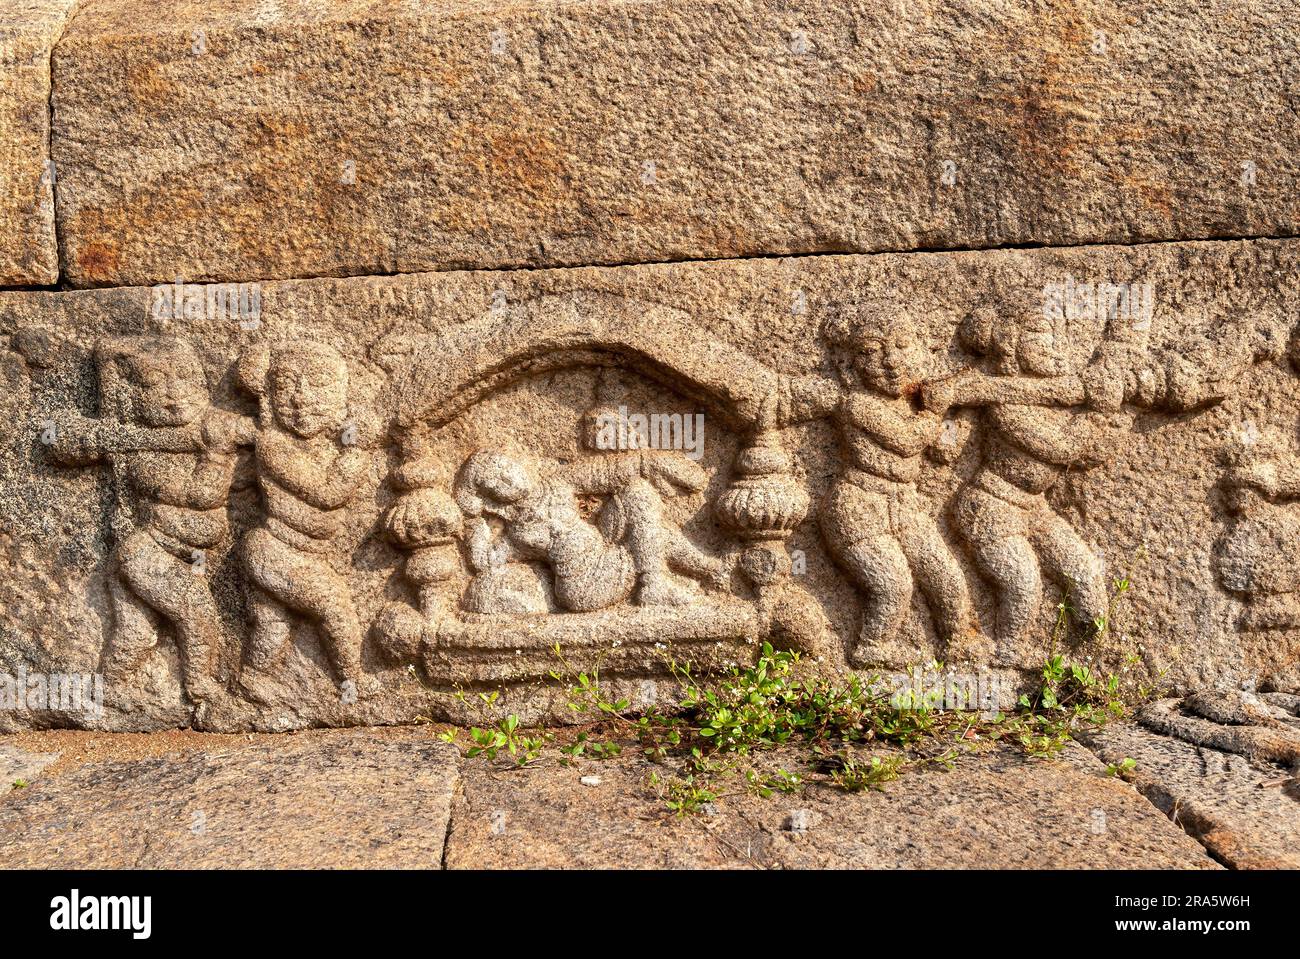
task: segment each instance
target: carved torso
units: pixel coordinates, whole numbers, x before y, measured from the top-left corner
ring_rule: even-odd
[[[215,545],[225,535],[228,525],[224,505],[233,466],[233,461],[202,460],[191,453],[134,453],[125,458],[125,479],[137,497],[135,515],[138,524],[191,548],[205,548]]]
[[[1084,453],[1071,442],[1081,417],[1089,415],[1077,408],[1060,408],[1011,405],[990,406],[986,418],[990,429],[984,468],[1025,492],[1037,494],[1047,491],[1076,459]]]
[[[844,399],[837,412],[847,453],[854,468],[887,480],[907,483],[914,482],[920,473],[922,452],[937,438],[942,423],[937,416],[916,410],[907,399],[892,399],[857,391]]]

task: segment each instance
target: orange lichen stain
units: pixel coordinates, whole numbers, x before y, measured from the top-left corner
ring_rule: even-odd
[[[577,202],[570,185],[572,177],[564,152],[547,133],[525,127],[515,128],[497,125],[466,124],[450,132],[442,159],[445,164],[444,171],[459,184],[456,200],[444,215],[450,229],[488,228],[492,209],[512,211],[520,220],[552,222],[575,210]]]
[[[1116,134],[1107,121],[1105,98],[1106,61],[1092,53],[1094,25],[1069,3],[1053,7],[1050,19],[1025,29],[1011,29],[1007,24],[985,36],[988,43],[974,48],[986,51],[981,59],[989,64],[1015,65],[1014,80],[994,81],[955,103],[952,112],[956,121],[966,120],[983,129],[980,140],[997,143],[1021,172],[1044,184],[1065,182],[1090,175],[1088,159],[1112,144]]]
[[[1175,199],[1169,183],[1153,181],[1140,174],[1135,174],[1124,177],[1123,186],[1126,194],[1140,198],[1147,209],[1159,214],[1165,221],[1172,221]]]
[[[122,204],[105,207],[89,207],[76,213],[69,224],[68,235],[84,238],[73,257],[73,270],[77,282],[93,284],[120,284],[128,280],[123,270],[137,269],[154,270],[158,263],[174,259],[175,250],[162,248],[157,240],[160,235],[185,234],[202,215],[204,198],[193,191],[170,192],[152,185],[138,191]]]
[[[77,257],[77,267],[86,281],[94,283],[116,282],[120,255],[118,249],[108,242],[89,240],[82,244]]]
[[[143,105],[157,105],[170,103],[176,100],[180,91],[175,82],[163,76],[161,62],[152,60],[133,64],[127,70],[126,83],[127,91],[134,100]]]
[[[874,72],[849,73],[850,85],[854,95],[867,97],[874,96],[879,92],[879,78]]]

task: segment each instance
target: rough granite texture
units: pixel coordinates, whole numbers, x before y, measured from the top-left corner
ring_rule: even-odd
[[[1099,732],[1090,744],[1107,763],[1118,763],[1128,756],[1137,766],[1126,775],[1149,800],[1195,837],[1221,862],[1238,869],[1300,869],[1300,768],[1290,768],[1199,745],[1130,724],[1120,724]],[[1300,744],[1300,723],[1293,725],[1292,738]]]
[[[467,763],[453,811],[446,855],[447,868],[703,868],[978,869],[1217,868],[1197,842],[1174,828],[1127,785],[1104,776],[1102,765],[1077,747],[1067,762],[1030,761],[1007,749],[963,758],[952,772],[934,768],[910,774],[879,792],[852,794],[817,784],[800,794],[757,798],[740,790],[707,813],[684,819],[669,818],[646,779],[655,766],[632,755],[613,761],[583,763],[578,769],[548,764],[511,773]],[[582,777],[597,777],[596,785],[583,785]]]
[[[317,868],[440,868],[458,761],[456,750],[414,731],[404,738],[370,736],[364,731],[341,731],[322,737],[304,739],[284,737],[238,749],[194,751],[148,759],[90,764],[60,777],[43,778],[0,801],[0,868],[39,868],[201,868],[294,869]]]
[[[1293,566],[1300,481],[1294,470],[1300,383],[1292,364],[1300,243],[1238,242],[804,258],[508,273],[450,273],[206,287],[0,294],[4,403],[0,416],[0,497],[7,514],[0,574],[0,676],[102,673],[103,712],[32,700],[0,713],[0,728],[59,726],[145,730],[191,725],[220,732],[463,718],[457,686],[501,687],[524,722],[553,716],[557,642],[578,669],[600,663],[621,694],[638,703],[669,697],[664,645],[703,670],[749,658],[764,637],[833,668],[900,669],[934,660],[1000,679],[1002,705],[1042,668],[1063,596],[1075,615],[1056,641],[1110,669],[1136,651],[1134,670],[1182,687],[1222,684],[1287,688],[1300,647],[1300,585]],[[1105,283],[1133,294],[1121,311],[1097,305]],[[634,415],[659,415],[661,428],[639,430]]]
[[[54,155],[60,171],[59,211],[65,279],[78,286],[412,272],[432,269],[602,264],[762,255],[1289,235],[1300,227],[1300,118],[1292,103],[1300,72],[1293,3],[1282,0],[991,3],[986,0],[827,3],[822,0],[620,0],[616,2],[446,3],[223,0],[219,3],[97,0],[77,18],[56,50]]]
[[[16,788],[18,783],[27,783],[57,759],[57,753],[37,753],[24,750],[0,740],[0,792]]]
[[[0,793],[0,868],[91,868],[674,868],[1218,868],[1200,846],[1122,781],[1104,776],[1099,761],[1073,746],[1060,762],[1031,761],[1008,749],[963,757],[955,769],[912,772],[883,791],[855,794],[813,783],[801,794],[760,799],[742,790],[689,819],[671,817],[647,777],[653,768],[631,749],[620,759],[563,766],[549,758],[521,771],[505,761],[461,760],[427,730],[364,729],[231,739],[200,734],[118,735],[95,751],[82,733],[36,733],[23,737],[42,750],[84,753],[75,764],[58,763],[24,788]],[[97,760],[93,755],[124,740],[143,757]],[[152,755],[152,740],[183,736],[182,750]],[[763,758],[796,769],[800,756],[777,753]]]
[[[55,44],[80,0],[0,0],[0,286],[29,286],[55,283],[59,277],[59,261],[55,230],[54,184],[57,174],[50,164],[51,56]]]

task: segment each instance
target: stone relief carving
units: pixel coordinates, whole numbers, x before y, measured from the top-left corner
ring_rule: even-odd
[[[957,351],[868,307],[847,307],[823,329],[831,374],[781,375],[702,336],[691,318],[648,304],[640,324],[598,299],[559,306],[543,335],[509,314],[414,341],[378,343],[391,383],[375,403],[387,426],[359,407],[342,354],[311,341],[249,346],[227,370],[255,412],[249,416],[215,407],[202,360],[187,340],[162,336],[107,339],[94,349],[100,416],[65,418],[48,449],[58,465],[108,464],[116,487],[111,628],[103,659],[108,677],[129,677],[165,632],[176,633],[188,699],[195,705],[232,695],[267,704],[296,622],[313,628],[334,682],[364,698],[379,685],[361,666],[367,640],[391,660],[420,663],[430,686],[545,679],[555,645],[607,652],[609,669],[643,677],[663,672],[662,644],[673,643],[704,669],[747,657],[765,635],[820,655],[833,630],[795,571],[788,544],[812,511],[827,555],[862,600],[854,636],[837,654],[858,668],[918,662],[903,625],[919,593],[942,652],[950,659],[1025,668],[1041,663],[1045,581],[1054,581],[1083,623],[1106,614],[1106,570],[1054,496],[1061,478],[1101,463],[1143,412],[1193,413],[1219,402],[1260,349],[1215,350],[1195,358],[1112,334],[1084,361],[1063,359],[1062,332],[1049,316],[1009,317],[978,309],[956,326]],[[1261,581],[1251,562],[1258,550],[1286,551],[1269,512],[1300,496],[1300,481],[1289,464],[1256,450],[1233,461],[1224,481],[1237,517],[1219,558],[1222,583],[1248,599],[1246,630],[1294,624],[1295,581]],[[596,441],[597,424],[623,408],[621,391],[637,380],[706,414],[735,450],[710,464],[642,443],[611,450]],[[536,443],[525,425],[508,437],[460,435],[456,424],[529,377],[569,370],[590,377],[590,404],[567,423],[547,427],[577,436],[571,449]],[[355,602],[356,563],[342,536],[367,479],[380,485],[382,518],[365,536],[396,548],[397,566],[383,601]],[[246,616],[237,688],[216,672],[214,651],[223,641],[222,611],[198,565],[231,544],[246,605],[226,617]],[[796,454],[795,430],[825,419],[839,436],[838,467],[825,484],[809,484]],[[230,499],[239,462],[251,463],[259,507],[231,532]],[[931,466],[950,467],[968,461],[949,496],[935,497],[920,482]],[[974,608],[981,592],[993,599],[996,617],[982,629]],[[708,546],[696,540],[706,524],[715,523]]]
[[[389,603],[374,628],[380,646],[402,659],[417,658],[435,683],[492,677],[518,681],[545,677],[555,666],[553,646],[608,647],[605,668],[665,674],[664,649],[671,642],[700,666],[750,657],[757,638],[771,631],[791,562],[782,545],[807,511],[808,495],[789,473],[793,465],[774,434],[763,430],[755,417],[774,375],[750,364],[753,382],[738,382],[718,356],[715,369],[665,362],[661,342],[631,343],[626,328],[592,329],[590,317],[579,317],[565,345],[520,343],[520,354],[479,373],[451,362],[427,375],[444,379],[424,387],[435,397],[403,426],[403,461],[393,476],[400,494],[384,518],[388,537],[406,553],[403,576],[417,588],[416,604]],[[451,466],[434,450],[436,433],[468,408],[483,402],[512,381],[502,370],[517,360],[524,376],[559,367],[591,372],[593,403],[558,430],[578,437],[564,457],[543,456],[526,447],[527,425],[516,423],[516,435],[502,445],[470,451]],[[616,384],[621,374],[653,379],[661,390],[710,395],[713,410],[749,438],[736,458],[731,483],[720,495],[708,494],[709,472],[679,449],[660,449],[638,440],[614,450],[598,442],[601,425],[626,414]],[[710,552],[683,531],[680,501],[691,516],[712,510],[731,542]],[[451,341],[442,349],[453,354],[465,345]],[[676,424],[696,414],[674,414]]]
[[[1224,587],[1242,597],[1246,605],[1237,627],[1247,634],[1300,627],[1300,569],[1295,562],[1296,546],[1300,538],[1300,465],[1285,439],[1273,432],[1261,432],[1253,422],[1247,422],[1220,455],[1224,469],[1220,480],[1228,525],[1216,554],[1216,570]],[[1291,341],[1290,356],[1293,369],[1300,369],[1300,332]]]
[[[1106,581],[1101,562],[1068,521],[1049,505],[1046,494],[1067,470],[1096,466],[1115,436],[1130,427],[1132,419],[1122,412],[1091,408],[1077,390],[1078,383],[1063,366],[1053,322],[1046,315],[1031,316],[1022,324],[1013,323],[987,309],[968,316],[960,331],[963,345],[990,364],[987,370],[939,387],[950,406],[981,406],[980,424],[986,445],[979,469],[957,494],[952,510],[956,529],[970,549],[977,567],[997,595],[998,615],[995,630],[1000,661],[1026,668],[1041,660],[1043,652],[1026,642],[1041,613],[1044,571],[1057,580],[1068,594],[1077,618],[1086,623],[1105,615],[1107,603]]]
[[[973,632],[970,598],[964,576],[916,484],[924,454],[942,460],[957,443],[940,444],[945,435],[942,412],[918,404],[918,388],[933,372],[935,356],[912,330],[890,327],[883,317],[848,315],[827,326],[826,337],[837,353],[839,382],[815,376],[783,381],[775,403],[775,420],[782,425],[831,415],[839,426],[846,464],[819,507],[819,523],[829,550],[867,600],[862,629],[848,659],[855,665],[907,661],[908,653],[899,643],[900,625],[911,604],[914,585],[918,585],[928,602],[938,634],[949,645]]]
[[[216,694],[212,655],[220,634],[219,617],[207,580],[195,571],[205,563],[206,551],[219,543],[227,533],[225,506],[234,473],[236,447],[245,440],[248,425],[240,418],[211,408],[204,370],[194,350],[186,342],[168,339],[136,338],[100,342],[93,355],[99,378],[101,416],[97,419],[80,418],[59,424],[50,431],[49,455],[61,465],[110,464],[116,488],[115,547],[109,588],[112,604],[112,627],[103,658],[103,672],[116,688],[129,688],[127,680],[158,640],[158,621],[169,624],[175,633],[183,664],[185,691],[193,702],[204,702]]]
[[[349,419],[348,369],[343,357],[326,344],[308,343],[250,350],[239,362],[239,382],[259,399],[258,425],[252,440],[265,515],[261,525],[245,534],[243,549],[252,625],[242,686],[254,699],[259,695],[257,674],[272,671],[288,640],[293,615],[305,616],[317,626],[339,683],[353,683],[355,693],[371,692],[372,681],[362,674],[360,656],[364,633],[355,609],[343,566],[348,558],[340,555],[335,542],[348,506],[355,495],[372,456],[363,446],[355,421]]]
[[[468,522],[467,551],[475,576],[464,599],[467,610],[484,613],[536,613],[552,611],[591,612],[631,599],[639,605],[689,605],[698,595],[669,570],[719,580],[724,573],[721,563],[703,554],[663,517],[662,498],[703,489],[704,473],[679,453],[649,450],[608,454],[576,464],[545,464],[490,451],[477,451],[460,467],[454,496]],[[550,571],[549,581],[519,579],[509,573],[529,561],[541,563]],[[592,523],[579,514],[578,498],[585,495],[602,498]]]

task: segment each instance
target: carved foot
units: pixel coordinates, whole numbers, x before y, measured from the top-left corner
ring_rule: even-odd
[[[994,657],[994,665],[1023,670],[1041,670],[1047,657],[1045,652],[1029,644],[1016,640],[1001,639],[997,641]]]
[[[349,704],[368,698],[379,692],[382,686],[376,677],[366,674],[359,674],[354,677],[350,677],[344,680],[340,685],[345,704]]]
[[[945,637],[944,658],[950,662],[988,663],[994,659],[996,649],[993,640],[976,627],[971,626]]]
[[[711,559],[698,570],[698,574],[701,580],[716,589],[729,592],[732,573],[737,562],[733,556],[729,561],[715,560]]]
[[[689,605],[698,599],[698,595],[694,590],[666,575],[641,575],[637,599],[639,604],[645,606],[684,606]]]
[[[860,669],[879,667],[904,668],[919,663],[922,655],[920,650],[914,647],[906,647],[899,643],[891,641],[874,641],[860,640],[854,647],[848,657],[849,663],[853,668]]]
[[[246,667],[239,680],[239,690],[245,698],[254,703],[265,706],[271,705],[279,698],[276,685],[270,677],[254,668]]]

